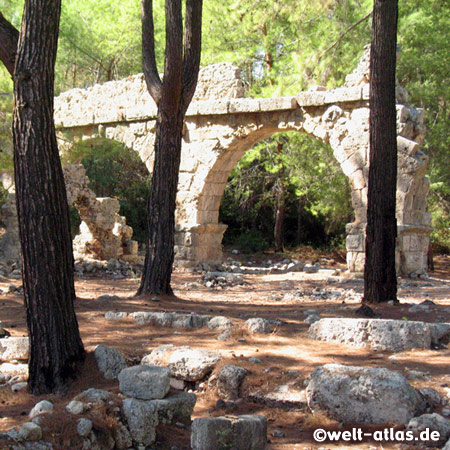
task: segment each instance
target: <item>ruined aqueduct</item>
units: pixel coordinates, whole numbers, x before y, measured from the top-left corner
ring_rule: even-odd
[[[237,69],[229,64],[218,64],[207,67],[201,71],[196,94],[186,116],[178,191],[176,221],[177,225],[176,250],[178,263],[188,267],[202,261],[219,261],[222,255],[222,237],[227,226],[218,222],[220,203],[230,172],[246,151],[259,141],[281,131],[294,130],[306,133],[329,145],[350,183],[355,220],[347,225],[347,260],[349,271],[356,272],[363,271],[368,174],[369,130],[369,111],[368,54],[367,50],[355,71],[347,77],[343,87],[331,90],[316,88],[291,97],[257,99],[244,97],[244,89]],[[87,89],[74,89],[64,93],[55,99],[55,119],[63,150],[67,145],[67,139],[75,140],[102,137],[118,141],[137,152],[150,171],[152,170],[156,107],[148,92],[142,75],[135,75],[124,80],[97,85]],[[398,148],[397,218],[398,224],[397,260],[399,273],[406,276],[425,272],[431,222],[430,214],[426,212],[426,199],[430,183],[425,176],[428,157],[418,148],[424,139],[423,111],[406,106],[407,94],[403,88],[397,88]]]

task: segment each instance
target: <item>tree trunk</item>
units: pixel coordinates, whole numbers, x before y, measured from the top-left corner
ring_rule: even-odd
[[[374,4],[370,66],[370,158],[366,242],[366,259],[364,273],[364,303],[379,303],[397,299],[397,284],[395,264],[395,250],[397,230],[396,215],[397,145],[395,95],[396,38],[397,28],[398,0],[375,0]]]
[[[15,97],[13,131],[16,194],[23,267],[23,280],[28,332],[30,341],[29,376],[28,384],[32,393],[41,394],[64,391],[68,378],[74,374],[76,362],[83,358],[84,352],[74,308],[75,291],[74,286],[72,245],[65,185],[57,145],[53,118],[54,74],[60,11],[60,0],[26,0],[17,56],[15,75]]]
[[[2,61],[7,69],[12,76],[14,72],[14,67],[19,36],[19,32],[15,29],[13,25],[5,19],[1,12],[0,13],[0,61]]]
[[[158,106],[158,111],[155,142],[155,159],[152,177],[152,186],[148,204],[148,231],[145,262],[140,286],[136,294],[173,294],[170,284],[174,254],[175,214],[178,178],[181,154],[182,135],[185,113],[194,94],[197,82],[200,61],[202,0],[186,0],[184,47],[183,43],[183,26],[181,0],[165,0],[166,26],[166,44],[164,77],[162,83],[157,70],[155,55],[152,0],[142,0],[143,61],[144,73],[148,90]]]
[[[170,284],[172,268],[174,257],[174,246],[176,197],[181,151],[181,139],[183,123],[183,116],[171,117],[160,110],[157,121],[155,151],[155,158],[151,190],[147,208],[149,234],[147,238],[147,245],[144,269],[138,295],[142,293],[165,294],[173,294]]]
[[[284,241],[283,228],[285,216],[285,188],[283,182],[279,179],[279,188],[277,194],[277,206],[275,224],[274,230],[275,252],[283,252],[284,250],[283,245]]]

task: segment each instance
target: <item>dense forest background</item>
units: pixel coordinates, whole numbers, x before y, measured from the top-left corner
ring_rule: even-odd
[[[239,66],[250,97],[266,97],[291,95],[315,85],[338,87],[356,66],[365,45],[370,39],[372,0],[318,0],[314,2],[263,0],[235,0],[225,4],[218,0],[210,0],[204,4],[202,66],[227,60]],[[311,245],[318,247],[334,247],[343,245],[345,224],[353,219],[349,186],[329,147],[303,134],[290,132],[276,134],[248,151],[232,172],[222,202],[220,220],[229,225],[224,241],[247,251],[263,250],[274,245],[275,221],[284,219],[284,242],[286,246]],[[400,0],[399,35],[401,52],[397,68],[398,81],[409,90],[409,103],[426,111],[427,135],[423,150],[430,156],[431,189],[428,206],[433,215],[433,241],[437,251],[450,251],[450,69],[449,55],[450,3],[445,0]],[[64,0],[62,12],[55,89],[57,94],[73,87],[84,87],[142,72],[140,6],[136,0],[113,2],[109,0]],[[144,209],[148,191],[147,172],[134,153],[115,143],[95,140],[76,147],[64,162],[81,162],[86,166],[93,190],[100,196],[114,196],[121,201],[121,212],[135,231],[136,238],[142,242],[145,235]],[[0,170],[12,171],[11,152],[12,81],[4,68],[0,66]],[[157,56],[161,70],[164,51],[164,23],[163,0],[154,0]],[[23,0],[4,0],[3,13],[16,27],[20,28]]]

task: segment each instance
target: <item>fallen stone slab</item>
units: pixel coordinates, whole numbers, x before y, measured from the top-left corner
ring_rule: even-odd
[[[27,360],[29,355],[29,341],[28,337],[9,337],[0,339],[0,360],[6,361],[17,360]]]
[[[450,337],[450,324],[443,323],[433,324],[424,322],[382,319],[327,318],[323,318],[312,324],[309,329],[308,336],[317,340],[340,343],[357,347],[368,346],[375,350],[399,352],[415,348],[429,348],[433,345],[438,345]]]
[[[344,423],[367,424],[384,424],[390,422],[401,424],[407,424],[410,419],[426,411],[426,403],[415,389],[408,382],[404,376],[384,368],[367,368],[334,364],[328,364],[319,367],[312,372],[309,383],[306,389],[307,402],[310,409],[324,411],[333,419]]]
[[[202,379],[214,369],[222,357],[219,352],[196,348],[192,348],[188,346],[178,347],[169,344],[158,347],[149,354],[144,356],[140,363],[146,365],[167,366],[170,370],[170,376],[187,381],[197,381]]]
[[[267,436],[267,420],[264,416],[256,415],[243,415],[235,417],[210,417],[195,419],[192,424],[191,442],[191,446],[193,450],[231,449],[236,450],[263,450],[266,448]]]
[[[298,389],[294,386],[290,384],[282,384],[272,391],[264,393],[260,391],[253,392],[248,395],[248,400],[254,403],[265,405],[271,408],[278,408],[286,410],[301,410],[307,407],[306,392],[304,389]]]

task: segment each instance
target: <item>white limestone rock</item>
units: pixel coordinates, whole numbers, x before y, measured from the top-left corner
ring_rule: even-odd
[[[66,410],[70,413],[76,415],[83,414],[87,409],[88,408],[86,404],[82,402],[75,400],[70,401],[66,406]]]
[[[17,360],[27,360],[29,355],[29,341],[28,337],[9,337],[0,339],[0,360],[6,361]]]
[[[96,348],[94,353],[97,363],[99,369],[103,374],[106,379],[115,379],[123,369],[127,367],[126,361],[122,354],[116,349],[100,344]]]
[[[250,333],[255,333],[268,334],[272,332],[274,328],[274,327],[270,321],[266,319],[262,318],[250,318],[245,322],[245,326]]]
[[[381,319],[326,318],[312,324],[307,335],[314,339],[330,342],[335,342],[358,347],[368,346],[375,350],[399,352],[415,348],[430,348],[432,343],[436,344],[450,334],[450,324],[429,324],[424,322]]]
[[[329,364],[319,367],[312,372],[306,391],[308,406],[313,410],[323,410],[333,419],[342,422],[360,424],[380,424],[391,422],[406,424],[413,417],[424,412],[426,407],[426,403],[413,387],[407,382],[406,378],[399,374],[384,368],[367,368],[334,364]]]
[[[211,329],[215,329],[222,330],[232,328],[232,323],[230,319],[224,316],[214,316],[208,323],[208,328]]]
[[[122,370],[118,376],[120,391],[126,395],[134,398],[143,400],[160,399],[164,398],[167,394],[170,388],[170,370],[166,367],[161,367],[146,365],[139,365],[137,366],[129,367]]]
[[[30,412],[29,415],[30,418],[33,418],[40,414],[47,413],[53,410],[53,404],[50,402],[46,400],[42,400],[36,404],[35,405]]]
[[[145,364],[163,366],[168,366],[172,377],[178,378],[187,381],[197,381],[202,379],[213,370],[222,358],[221,354],[218,352],[185,346],[183,347],[175,347],[172,345],[165,345],[157,348],[143,358],[140,364]]]

